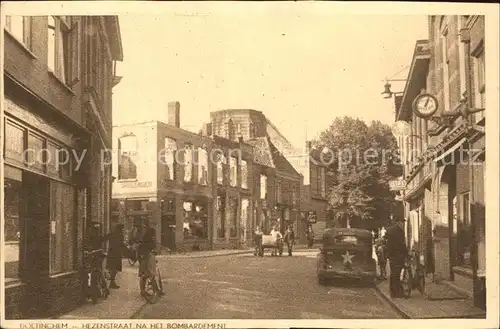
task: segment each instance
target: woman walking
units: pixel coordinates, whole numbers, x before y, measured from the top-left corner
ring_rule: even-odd
[[[124,241],[124,234],[123,232],[124,228],[123,224],[117,224],[113,230],[109,238],[109,245],[107,265],[111,277],[110,288],[115,289],[121,288],[116,283],[116,279],[117,273],[122,271],[122,254],[125,246]]]

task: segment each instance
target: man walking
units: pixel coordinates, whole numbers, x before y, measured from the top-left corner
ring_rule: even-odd
[[[295,239],[294,233],[293,229],[289,226],[288,226],[284,236],[284,241],[287,245],[288,251],[288,255],[291,256],[292,256],[292,250]]]
[[[387,250],[390,267],[390,291],[391,297],[396,298],[403,297],[403,288],[400,279],[400,274],[405,262],[408,252],[405,239],[405,234],[404,229],[406,220],[403,218],[395,218],[396,223],[387,232]]]

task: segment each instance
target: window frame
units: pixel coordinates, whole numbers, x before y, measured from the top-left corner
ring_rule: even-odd
[[[32,16],[14,16],[10,15],[6,16],[6,20],[4,28],[12,38],[13,38],[20,44],[32,55],[31,51],[32,49]],[[22,31],[20,36],[12,29],[12,17],[21,17],[22,21],[21,26],[22,24]]]
[[[138,179],[138,175],[137,164],[131,159],[137,155],[138,147],[138,137],[134,134],[121,135],[118,139],[118,159],[119,157],[118,166],[118,176],[117,181],[135,181]],[[135,175],[130,175],[128,172],[130,168],[127,169],[127,175],[123,175],[125,168],[124,170],[123,156],[127,156],[131,162],[135,165]],[[123,140],[127,139],[132,137],[134,143],[129,143],[135,145],[133,149],[128,149],[124,150],[123,146]]]
[[[198,184],[203,186],[207,186],[209,181],[208,174],[208,163],[209,165],[208,151],[205,146],[201,146],[197,148],[198,160],[197,159],[198,178]],[[201,155],[203,156],[203,164],[200,160]],[[205,178],[204,182],[202,179],[203,177],[203,173],[205,173]],[[203,168],[204,165],[204,170]]]
[[[246,190],[249,189],[248,178],[248,161],[243,159],[242,159],[240,163],[240,180],[241,180],[240,184],[241,188]],[[245,168],[245,170],[242,169]],[[245,174],[242,173],[246,172],[245,173]]]
[[[177,140],[173,138],[169,137],[165,137],[164,140],[163,161],[164,165],[168,168],[168,173],[167,171],[166,179],[171,181],[175,181],[177,177],[177,172],[176,167],[177,161],[176,157],[177,147]],[[171,163],[166,160],[171,158]],[[172,146],[176,146],[173,149]]]
[[[189,183],[193,182],[194,176],[194,149],[193,151],[194,146],[190,143],[185,143],[184,146],[184,175],[183,180],[185,183]],[[189,155],[189,160],[188,162],[187,155]],[[187,170],[189,167],[189,171]],[[189,177],[188,175],[189,172]]]
[[[237,187],[238,185],[238,160],[236,157],[232,156],[230,156],[229,159],[229,183],[230,187]]]

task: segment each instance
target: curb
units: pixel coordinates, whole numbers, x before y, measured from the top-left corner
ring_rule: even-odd
[[[187,254],[171,254],[161,255],[155,256],[159,259],[180,258],[198,258],[217,257],[226,256],[242,254],[250,254],[254,252],[252,251],[236,251],[238,252],[224,253],[216,254],[200,255],[185,253]]]
[[[397,305],[390,296],[389,296],[380,289],[378,284],[376,284],[374,288],[378,295],[382,297],[391,307],[394,310],[405,319],[412,319],[412,318],[409,314],[404,311],[399,307]]]

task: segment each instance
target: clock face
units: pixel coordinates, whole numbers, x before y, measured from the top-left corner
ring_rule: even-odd
[[[437,110],[438,105],[435,97],[429,94],[422,94],[424,95],[420,95],[415,99],[414,106],[414,110],[418,116],[423,117],[429,117],[433,115]]]

